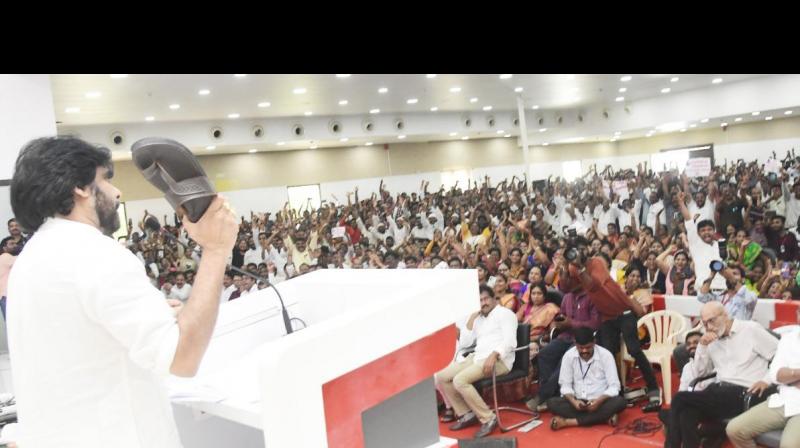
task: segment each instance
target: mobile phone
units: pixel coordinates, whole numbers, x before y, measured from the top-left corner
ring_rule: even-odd
[[[791,276],[791,266],[789,262],[783,262],[780,271],[781,273],[781,277],[785,279],[789,279]]]

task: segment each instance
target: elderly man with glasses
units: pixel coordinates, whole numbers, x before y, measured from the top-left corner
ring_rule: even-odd
[[[702,420],[718,420],[735,417],[744,411],[744,395],[748,392],[763,400],[762,394],[771,381],[768,368],[777,348],[778,340],[756,322],[731,319],[721,302],[714,301],[705,304],[701,311],[701,318],[706,331],[701,340],[695,354],[694,368],[696,377],[704,376],[716,371],[717,382],[700,391],[680,392],[673,397],[667,445],[676,448],[695,448],[701,446],[698,425]]]

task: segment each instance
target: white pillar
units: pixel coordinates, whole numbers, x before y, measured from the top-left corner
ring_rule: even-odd
[[[530,171],[529,151],[527,138],[528,136],[525,118],[525,110],[524,103],[521,96],[517,96],[517,103],[519,119],[519,125],[524,161],[526,169],[526,173]]]
[[[49,75],[18,75],[0,74],[0,239],[8,234],[4,224],[13,216],[10,204],[9,189],[10,180],[13,175],[15,161],[22,146],[34,138],[56,135],[56,123]],[[0,392],[13,393],[5,327],[5,321],[0,317]]]

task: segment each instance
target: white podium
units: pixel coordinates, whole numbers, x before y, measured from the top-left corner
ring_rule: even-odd
[[[376,440],[390,435],[415,415],[429,426],[420,430],[418,439],[402,442],[408,447],[450,446],[439,441],[432,375],[452,361],[455,345],[455,320],[479,309],[477,272],[473,270],[320,270],[278,285],[291,317],[302,319],[308,327],[286,336],[277,297],[271,288],[222,305],[215,333],[197,377],[187,381],[176,381],[171,385],[176,420],[185,448],[202,448],[214,446],[259,447],[367,447],[397,443]]]

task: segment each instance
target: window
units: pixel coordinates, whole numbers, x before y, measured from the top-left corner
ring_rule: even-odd
[[[462,189],[466,189],[469,182],[471,178],[469,171],[465,170],[460,170],[456,171],[441,172],[441,182],[445,189],[449,189],[453,187],[458,181],[458,187]]]
[[[288,187],[287,190],[290,206],[296,210],[313,208],[318,209],[321,203],[319,184],[315,184],[309,185]]]
[[[575,161],[568,161],[562,162],[562,176],[566,181],[570,182],[582,176],[582,168],[580,159]]]

